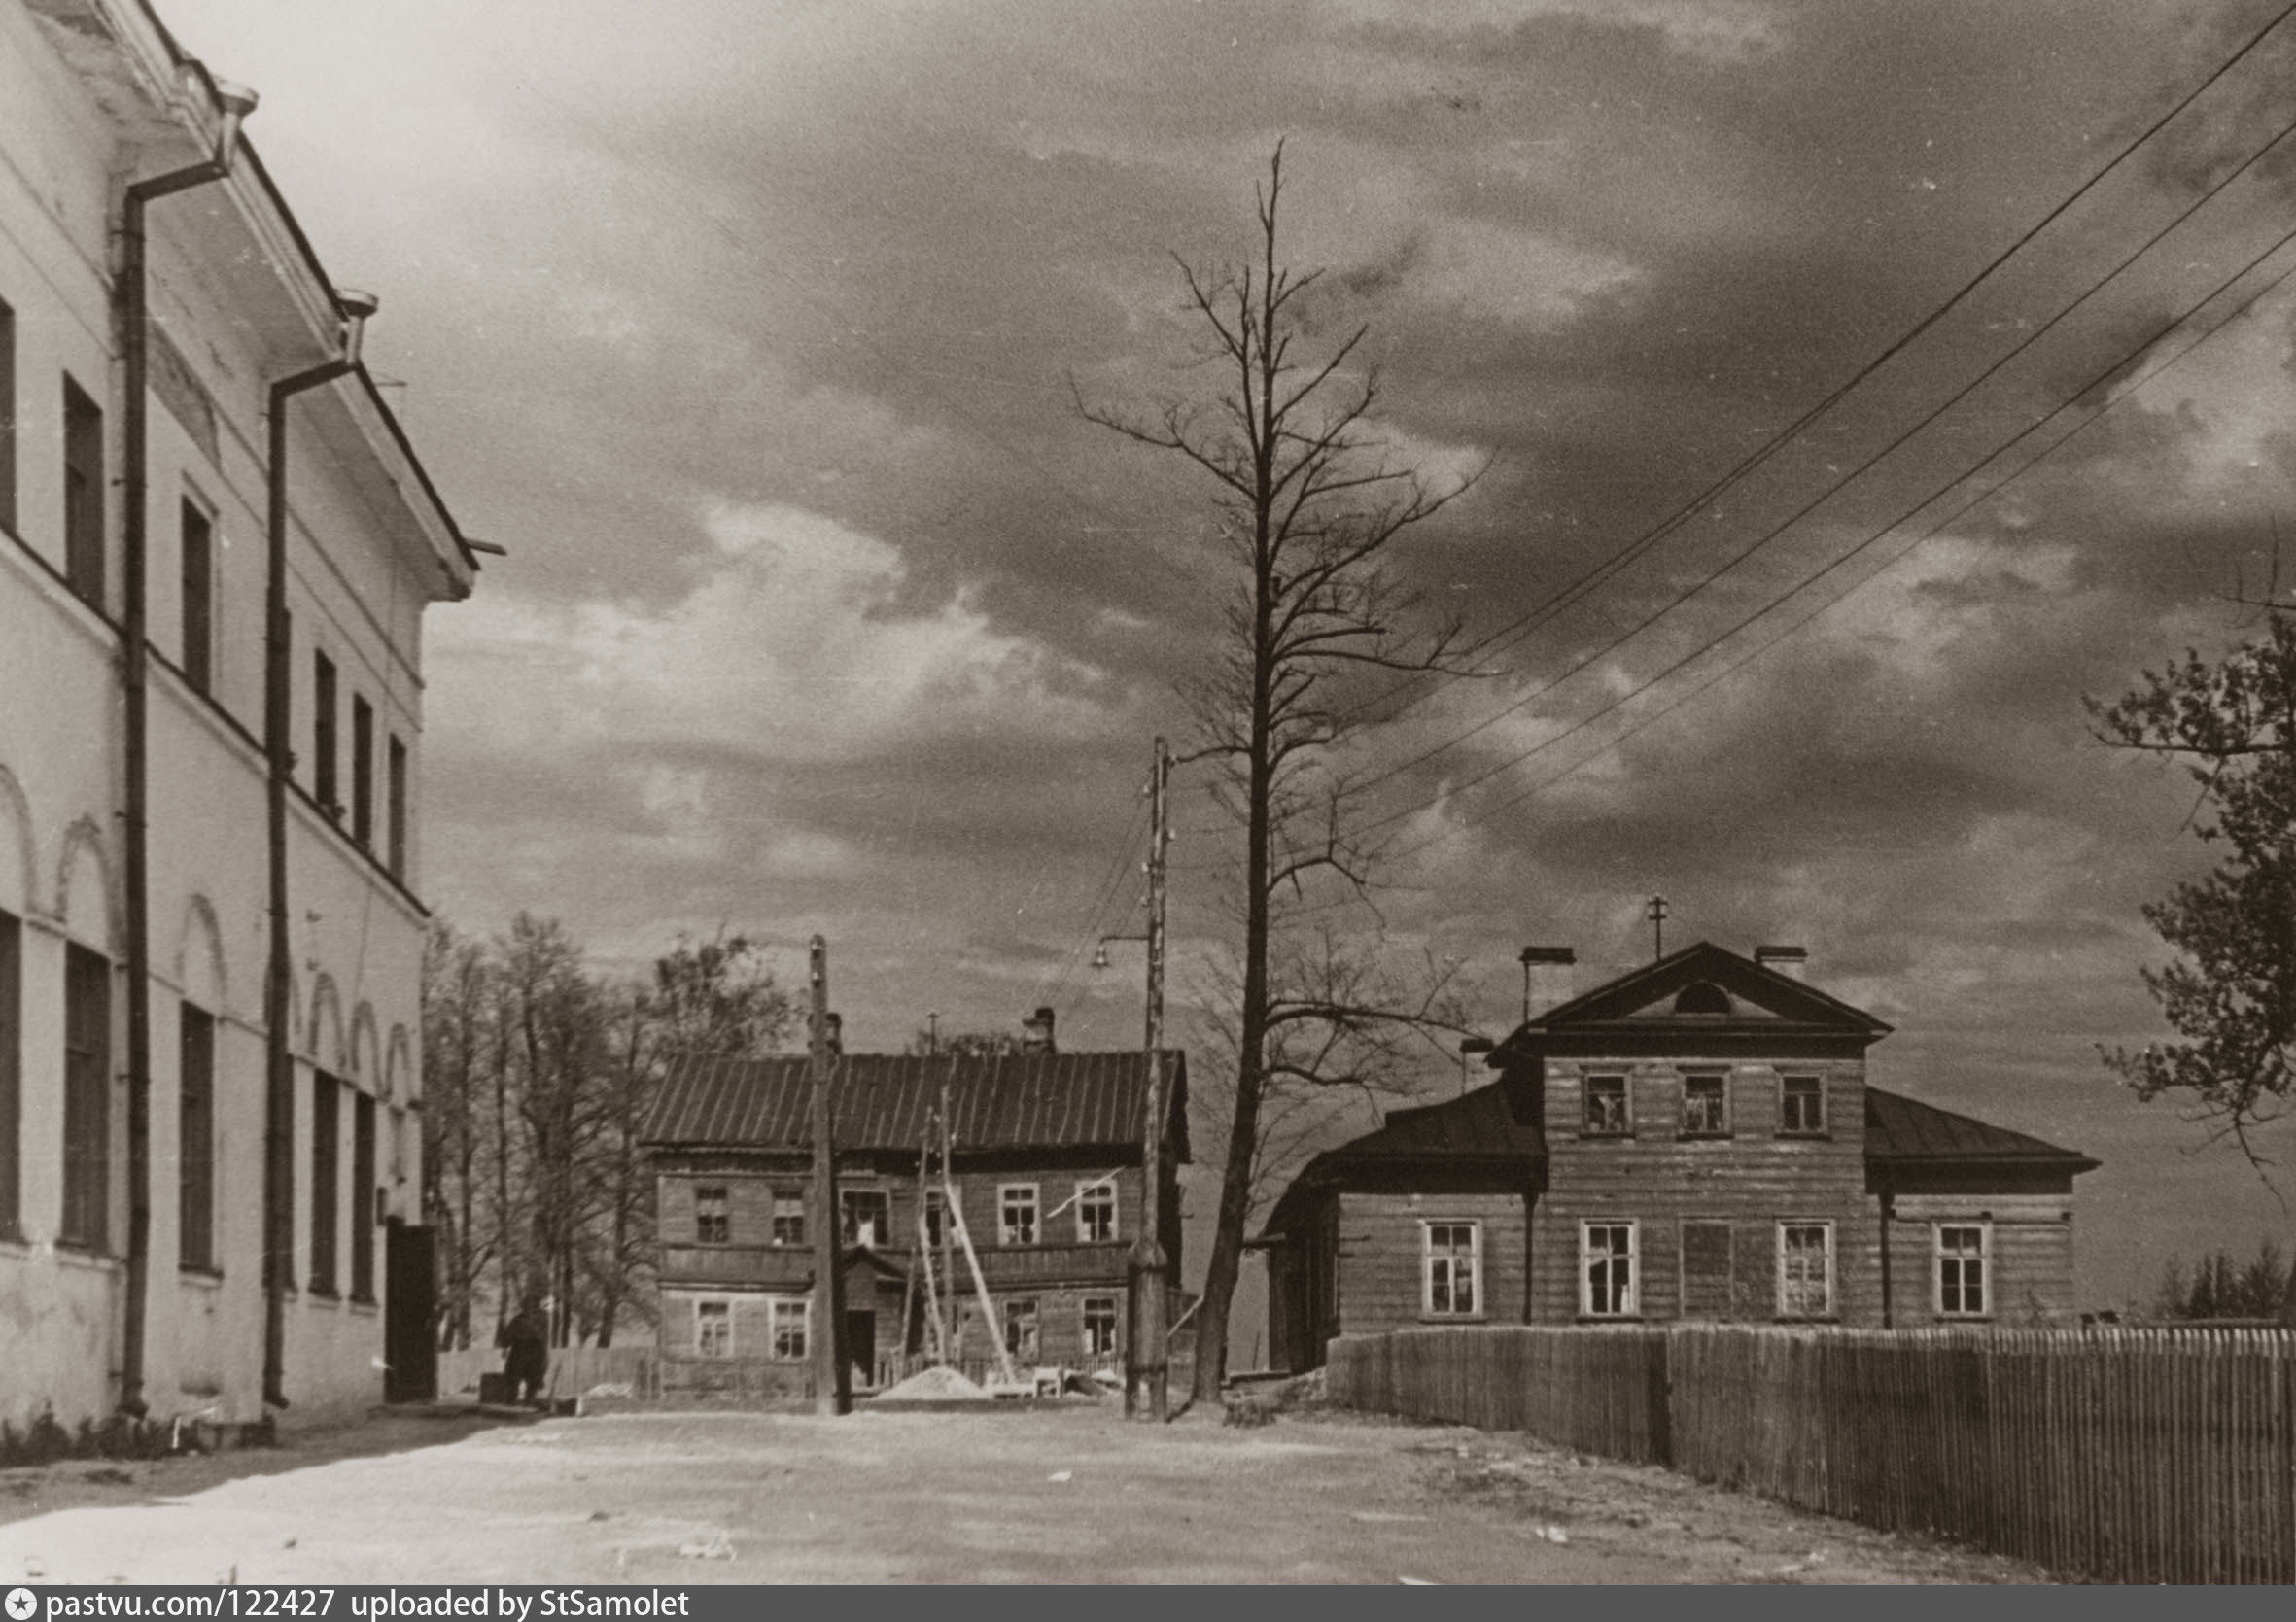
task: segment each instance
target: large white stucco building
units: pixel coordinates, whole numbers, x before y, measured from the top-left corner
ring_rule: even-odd
[[[472,554],[356,356],[358,300],[339,297],[251,149],[229,136],[230,90],[185,57],[142,0],[0,0],[0,1417],[20,1426],[46,1406],[67,1425],[121,1409],[250,1422],[283,1396],[290,1423],[381,1398],[388,1320],[420,1312],[420,828],[421,620],[428,605],[470,591]],[[273,385],[302,375],[285,409],[284,623],[267,613]],[[266,672],[274,658],[285,676],[283,816],[271,799]],[[268,1049],[274,912],[286,918],[285,1066]],[[232,164],[130,205],[129,186],[196,168],[224,152]],[[141,206],[148,323],[135,322],[133,215]],[[270,854],[275,815],[284,838],[285,908],[276,908]],[[149,653],[138,673],[127,631],[141,612]],[[140,429],[128,393],[137,368],[149,381]]]

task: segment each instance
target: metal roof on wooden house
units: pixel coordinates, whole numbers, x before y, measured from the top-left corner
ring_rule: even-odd
[[[2081,1154],[2016,1131],[1868,1086],[1865,1089],[1865,1157],[1868,1163],[2060,1166],[2072,1173],[2096,1168],[2101,1163]]]
[[[1147,1069],[1143,1052],[1040,1053],[955,1056],[847,1054],[834,1061],[832,1134],[840,1150],[918,1150],[925,1144],[947,1085],[957,1151],[1136,1146],[1143,1140]],[[642,1139],[650,1145],[810,1149],[813,1139],[809,1059],[803,1054],[755,1058],[705,1055],[674,1062]],[[1164,1055],[1174,1156],[1187,1161],[1185,1053],[1168,1049]]]

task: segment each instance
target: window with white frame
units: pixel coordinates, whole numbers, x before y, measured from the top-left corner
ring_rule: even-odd
[[[776,1187],[772,1191],[771,1243],[776,1246],[801,1246],[806,1243],[807,1196],[803,1190]]]
[[[730,1242],[730,1193],[726,1185],[696,1186],[694,1191],[695,1208],[695,1240],[698,1245],[722,1245]]]
[[[1079,1241],[1090,1243],[1108,1242],[1117,1238],[1117,1190],[1113,1179],[1102,1179],[1079,1184],[1076,1192],[1077,1229]]]
[[[1939,1224],[1934,1229],[1937,1309],[1941,1316],[1970,1318],[1989,1315],[1990,1224]]]
[[[1005,1350],[1016,1360],[1025,1363],[1032,1363],[1038,1359],[1040,1342],[1038,1304],[1034,1298],[1008,1299],[1004,1304]]]
[[[1630,1129],[1626,1078],[1621,1075],[1586,1076],[1583,1085],[1583,1130],[1585,1135],[1626,1135]]]
[[[1777,1279],[1777,1311],[1779,1318],[1811,1319],[1830,1317],[1833,1311],[1833,1225],[1828,1222],[1789,1222],[1778,1224]]]
[[[1423,1223],[1423,1309],[1430,1317],[1474,1317],[1481,1313],[1479,1222],[1430,1222]]]
[[[732,1323],[731,1302],[723,1300],[702,1300],[695,1303],[695,1353],[700,1357],[717,1359],[729,1358],[732,1354]]]
[[[1583,1316],[1599,1318],[1631,1317],[1639,1312],[1638,1225],[1636,1222],[1583,1222],[1581,1252],[1581,1309]]]
[[[1814,1075],[1790,1075],[1782,1078],[1781,1112],[1781,1130],[1783,1134],[1815,1135],[1825,1132],[1825,1097],[1822,1079]]]
[[[1007,1246],[1032,1245],[1038,1243],[1038,1188],[1035,1184],[1000,1186],[998,1193],[1000,1244]]]
[[[770,1328],[773,1358],[779,1361],[804,1361],[808,1355],[809,1300],[797,1297],[774,1297],[770,1303]]]
[[[891,1229],[889,1196],[885,1189],[854,1188],[840,1191],[842,1239],[844,1243],[881,1249],[891,1243]]]
[[[1726,1076],[1719,1073],[1690,1073],[1683,1078],[1682,1135],[1695,1137],[1721,1137],[1728,1134]]]
[[[1082,1336],[1084,1353],[1088,1356],[1111,1355],[1117,1350],[1118,1299],[1113,1295],[1088,1296],[1082,1301]]]

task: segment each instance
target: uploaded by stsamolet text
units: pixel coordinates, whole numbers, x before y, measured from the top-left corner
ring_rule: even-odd
[[[691,1615],[689,1595],[678,1589],[543,1587],[524,1589],[487,1586],[422,1588],[265,1587],[249,1585],[177,1592],[49,1589],[39,1595],[39,1622],[57,1622],[77,1618],[190,1618],[232,1622],[236,1619],[350,1617],[368,1622],[423,1618],[477,1618],[492,1622],[538,1622],[541,1618],[685,1618]]]

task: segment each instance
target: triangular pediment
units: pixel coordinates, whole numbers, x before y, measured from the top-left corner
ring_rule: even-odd
[[[1561,1036],[1577,1032],[1674,1029],[1685,1031],[1721,1030],[1878,1037],[1890,1028],[1868,1014],[1805,984],[1713,944],[1701,942],[1564,1003],[1528,1022],[1526,1032]]]

